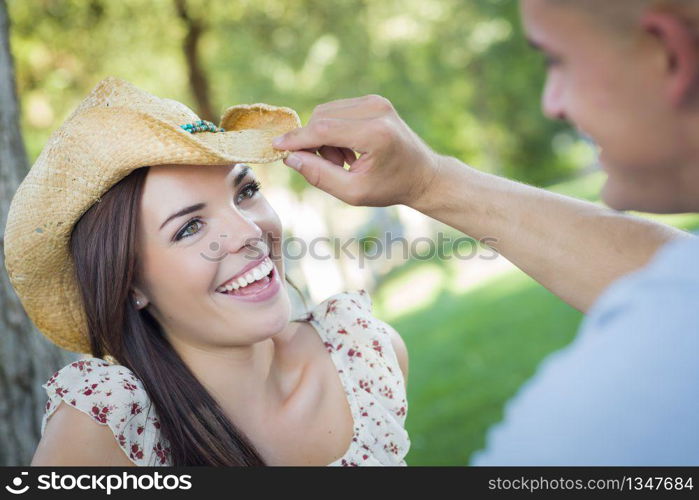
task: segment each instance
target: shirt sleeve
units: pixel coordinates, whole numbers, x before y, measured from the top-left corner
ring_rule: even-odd
[[[41,427],[42,436],[48,420],[60,404],[61,400],[88,415],[99,425],[108,425],[117,442],[129,459],[137,465],[142,466],[170,465],[170,447],[166,440],[160,436],[160,422],[141,382],[128,368],[120,365],[113,365],[98,357],[73,362],[54,373],[42,387],[46,390],[48,397]]]
[[[696,426],[699,419],[699,282],[697,268],[698,252],[683,254],[680,247],[674,246],[661,254],[648,268],[621,279],[606,291],[591,310],[575,340],[569,346],[547,357],[535,375],[506,406],[503,421],[489,430],[485,449],[472,456],[471,465],[605,465],[636,466],[699,465],[699,433]]]

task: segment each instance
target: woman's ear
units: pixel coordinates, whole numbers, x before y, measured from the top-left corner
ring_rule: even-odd
[[[667,85],[667,96],[674,106],[681,106],[689,100],[697,90],[699,74],[699,50],[697,46],[697,37],[690,26],[680,15],[667,11],[652,9],[645,12],[641,19],[642,26],[646,31],[656,38],[665,55]]]

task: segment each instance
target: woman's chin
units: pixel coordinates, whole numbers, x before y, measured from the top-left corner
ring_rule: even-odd
[[[272,298],[263,302],[250,302],[238,301],[224,295],[218,299],[221,306],[231,312],[222,314],[231,317],[230,322],[238,328],[243,328],[261,335],[261,339],[275,335],[284,329],[289,324],[291,317],[291,302],[284,287]],[[223,295],[217,292],[217,295]]]

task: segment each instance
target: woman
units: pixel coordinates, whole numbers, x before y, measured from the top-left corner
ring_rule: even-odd
[[[57,344],[92,356],[61,368],[43,385],[49,396],[42,425],[42,437],[31,465],[402,465],[410,443],[405,431],[407,354],[402,340],[390,326],[371,316],[371,300],[363,290],[336,294],[320,303],[299,320],[291,321],[290,302],[284,286],[280,220],[263,196],[252,169],[239,160],[262,159],[273,149],[265,142],[290,124],[276,113],[290,113],[286,108],[233,107],[223,115],[220,129],[197,121],[192,113],[177,102],[155,98],[119,79],[103,80],[51,140],[13,199],[6,232],[6,260],[11,280],[37,327]],[[82,198],[96,197],[96,203],[77,202],[63,194],[66,205],[44,213],[43,231],[35,235],[21,227],[33,227],[26,215],[30,202],[39,207],[53,195],[58,164]],[[75,310],[65,310],[65,302],[39,297],[55,274],[64,273],[59,284],[74,278],[84,316],[84,338],[61,327],[75,320]],[[108,123],[124,109],[135,110],[146,125],[135,135],[115,133]],[[58,250],[68,252],[74,273],[67,272],[52,255]],[[69,238],[64,249],[50,236],[53,229]],[[98,123],[80,122],[97,108]]]

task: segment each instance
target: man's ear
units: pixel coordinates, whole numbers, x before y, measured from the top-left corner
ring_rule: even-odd
[[[649,33],[657,38],[661,48],[665,54],[667,74],[668,78],[667,95],[674,106],[679,106],[685,103],[697,91],[699,74],[699,51],[697,47],[697,38],[688,24],[677,14],[670,12],[655,9],[651,9],[644,13],[641,19],[642,27]]]

